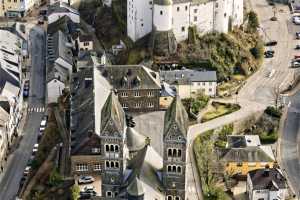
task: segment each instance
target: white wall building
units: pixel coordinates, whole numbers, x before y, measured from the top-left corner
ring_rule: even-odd
[[[134,42],[151,32],[153,28],[157,28],[161,30],[167,30],[171,27],[178,42],[185,40],[188,36],[188,28],[195,25],[200,35],[208,32],[215,31],[227,33],[229,29],[229,26],[237,26],[243,24],[243,0],[218,0],[214,1],[210,0],[203,1],[187,0],[127,0],[127,34]]]
[[[188,98],[194,96],[198,94],[204,94],[208,96],[212,96],[212,97],[216,96],[217,88],[217,76],[215,71],[199,71],[187,69],[183,69],[185,70],[178,70],[160,71],[160,76],[161,80],[169,84],[175,88],[177,93],[180,97],[181,98]]]
[[[80,23],[80,15],[78,11],[71,7],[66,4],[67,3],[61,2],[57,2],[55,3],[49,7],[48,12],[48,23],[50,24],[58,20],[59,19],[64,16],[68,16],[74,23]]]
[[[260,169],[254,170],[249,172],[247,176],[247,192],[249,199],[250,200],[283,200],[287,197],[288,193],[288,191],[285,178],[279,169],[271,168],[267,168],[265,169]]]
[[[0,17],[4,16],[11,17],[22,17],[26,15],[31,9],[32,11],[35,5],[39,5],[40,1],[41,0],[2,0],[0,3]]]

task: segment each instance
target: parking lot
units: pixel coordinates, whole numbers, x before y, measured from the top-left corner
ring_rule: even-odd
[[[99,175],[95,176],[94,174],[93,177],[96,180],[92,183],[86,184],[79,184],[80,191],[84,191],[85,187],[89,186],[93,186],[94,190],[97,194],[96,196],[101,196],[102,191],[101,188],[102,183],[101,176]],[[79,177],[80,176],[76,177],[76,181],[78,181]]]

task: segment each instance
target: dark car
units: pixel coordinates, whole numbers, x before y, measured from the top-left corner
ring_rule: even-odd
[[[265,58],[270,58],[274,57],[274,53],[276,53],[272,50],[269,50],[265,52],[264,53]]]
[[[265,42],[265,46],[276,46],[277,45],[277,41],[273,40],[271,41],[270,41],[266,43]]]
[[[298,50],[300,49],[300,45],[298,45],[300,44],[296,45],[295,49]]]
[[[296,39],[300,39],[300,32],[296,32],[295,35],[296,33]]]

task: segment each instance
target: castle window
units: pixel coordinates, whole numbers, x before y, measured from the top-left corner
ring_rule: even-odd
[[[117,145],[115,145],[115,152],[119,152],[119,146]]]
[[[177,11],[180,11],[180,7],[177,7]]]
[[[178,149],[177,156],[180,157],[181,157],[182,153],[181,154],[181,149]]]
[[[106,144],[105,147],[106,152],[109,152],[109,145]]]
[[[115,168],[119,168],[119,162],[117,160],[115,163]]]
[[[168,157],[171,157],[172,155],[172,149],[168,149]]]
[[[173,155],[172,153],[173,157],[175,157],[177,156],[177,149],[173,149]]]
[[[163,15],[163,11],[160,11],[160,15]]]
[[[107,191],[106,193],[106,197],[112,197],[112,192],[111,191]]]
[[[218,3],[216,3],[215,7],[218,8]]]
[[[152,5],[152,1],[149,1],[149,5]]]
[[[187,11],[188,10],[188,6],[185,6],[185,10]]]
[[[181,173],[182,171],[182,170],[181,166],[177,166],[177,173]]]
[[[196,23],[197,19],[197,16],[194,16],[194,20]]]
[[[167,171],[170,172],[172,171],[172,167],[171,166],[167,166]]]
[[[150,91],[146,94],[150,97],[154,96],[154,92],[152,91]]]
[[[168,195],[167,198],[167,200],[173,200],[173,196]]]
[[[89,42],[84,42],[83,46],[84,45],[85,46],[89,46]]]
[[[149,102],[148,101],[147,106],[151,108],[155,106],[154,105],[153,102]]]
[[[106,163],[106,168],[110,168],[110,162],[108,161],[104,162]]]
[[[194,13],[197,13],[198,10],[196,9],[194,9]]]
[[[142,22],[141,26],[143,27],[144,24]]]
[[[110,151],[113,152],[114,152],[114,145],[110,145]]]
[[[128,104],[124,103],[122,103],[122,107],[125,109],[129,108],[128,107]]]
[[[134,106],[136,108],[140,108],[141,107],[141,103],[135,103]]]
[[[224,17],[228,16],[226,15],[228,14],[224,13]]]
[[[177,197],[176,195],[175,200],[180,200],[181,199],[178,195]]]
[[[185,32],[185,27],[183,27],[185,26],[181,27],[181,31],[184,32]]]
[[[96,163],[95,165],[94,163],[94,171],[101,171],[101,167],[100,163]]]
[[[172,172],[176,172],[176,166],[172,166]]]
[[[77,164],[76,167],[76,171],[88,171],[88,165],[83,163],[79,163],[81,164]]]
[[[111,169],[112,168],[116,167],[115,166],[114,164],[116,163],[112,162],[110,164]]]

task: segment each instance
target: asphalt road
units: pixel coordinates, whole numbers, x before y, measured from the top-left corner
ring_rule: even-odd
[[[45,40],[46,35],[42,28],[35,26],[30,32],[29,40],[30,40],[31,67],[30,70],[31,74],[30,79],[30,95],[28,99],[28,105],[29,109],[34,108],[31,112],[28,113],[22,135],[23,135],[23,139],[21,141],[18,149],[16,150],[9,156],[7,165],[3,176],[0,183],[0,200],[9,200],[14,199],[17,194],[19,187],[19,183],[31,154],[33,146],[36,142],[39,129],[40,122],[43,115],[43,111],[45,94]]]
[[[287,118],[286,118],[282,135],[280,142],[280,149],[281,167],[287,176],[290,184],[297,196],[300,195],[300,154],[299,150],[300,144],[300,91],[297,94],[289,98],[291,103],[289,105],[287,112]]]

